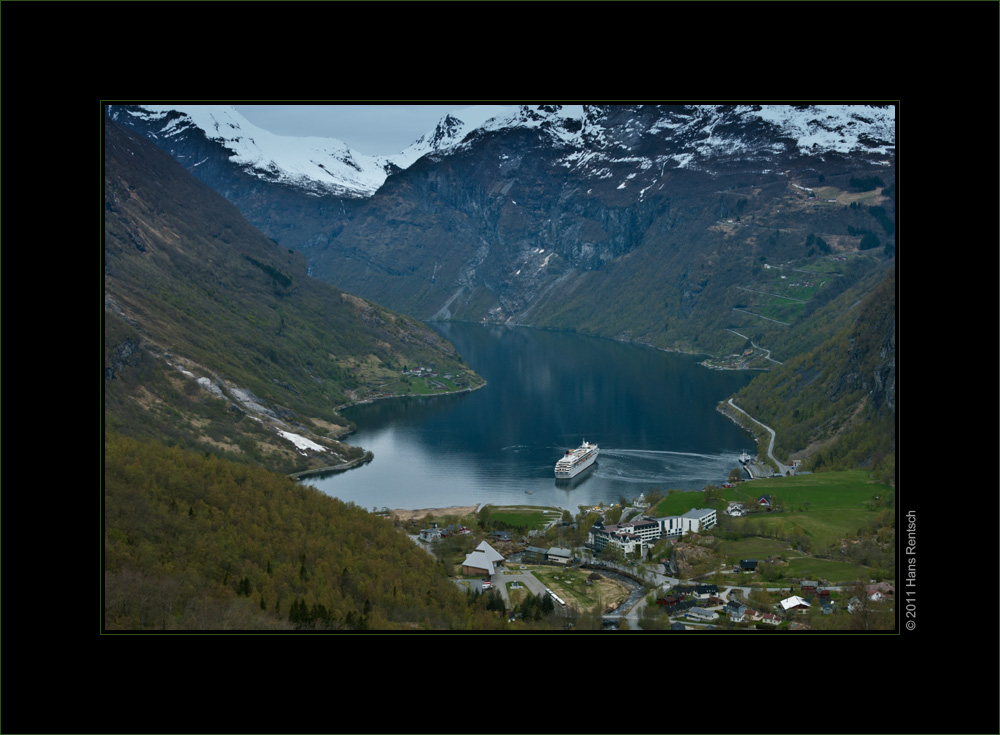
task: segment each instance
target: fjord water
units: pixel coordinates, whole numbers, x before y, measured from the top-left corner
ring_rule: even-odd
[[[744,386],[752,377],[746,372],[709,370],[699,365],[697,358],[599,338],[527,328],[446,322],[431,325],[457,348],[468,365],[488,381],[484,389],[456,395],[389,399],[354,407],[344,412],[359,428],[347,441],[374,452],[373,462],[353,470],[304,480],[326,493],[366,508],[415,509],[482,504],[554,505],[576,513],[579,506],[630,499],[653,488],[699,490],[709,483],[722,484],[737,465],[739,453],[754,447],[751,438],[716,410],[716,404]],[[585,440],[601,445],[597,463],[570,481],[556,481],[552,468],[565,450],[578,447]]]

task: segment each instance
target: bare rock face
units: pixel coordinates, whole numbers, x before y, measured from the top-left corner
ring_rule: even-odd
[[[850,350],[846,368],[833,384],[831,391],[831,400],[835,400],[843,391],[859,391],[868,395],[871,410],[877,413],[886,412],[895,413],[895,385],[896,381],[895,348],[896,327],[895,318],[895,274],[892,270],[887,277],[871,295],[865,304],[850,339]]]
[[[105,380],[114,380],[126,367],[136,367],[142,362],[143,354],[139,342],[133,339],[126,338],[112,346],[107,355],[104,373]]]
[[[714,561],[715,555],[712,550],[694,543],[679,542],[674,546],[672,551],[679,576],[683,579],[689,578],[695,574],[697,568]]]

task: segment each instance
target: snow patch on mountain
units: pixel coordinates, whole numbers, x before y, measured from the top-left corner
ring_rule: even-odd
[[[389,157],[392,162],[403,170],[425,155],[449,152],[459,147],[470,133],[481,128],[488,129],[494,126],[493,120],[506,120],[511,116],[512,105],[475,105],[457,111],[442,118],[434,129],[418,139],[400,153]]]
[[[164,120],[159,136],[170,137],[196,126],[231,152],[231,160],[250,174],[301,188],[312,193],[369,198],[394,170],[406,169],[424,156],[441,157],[475,145],[478,135],[518,128],[537,130],[561,155],[557,164],[581,170],[597,180],[622,175],[632,178],[638,170],[681,168],[711,169],[718,158],[766,161],[775,154],[822,155],[831,152],[885,156],[895,152],[895,107],[859,105],[614,106],[556,105],[475,105],[443,117],[436,127],[396,156],[371,156],[353,150],[335,138],[278,136],[253,125],[233,107],[208,105],[145,105],[139,108],[148,120]],[[644,153],[651,144],[660,150],[652,156],[636,155],[642,145]]]
[[[232,106],[206,105],[144,105],[132,115],[146,114],[149,121],[163,119],[166,123],[159,133],[163,137],[174,136],[195,125],[211,140],[217,142],[231,152],[230,160],[248,172],[270,181],[275,181],[305,189],[315,194],[330,193],[349,196],[371,196],[387,179],[388,158],[370,156],[353,150],[341,141],[333,138],[280,136],[253,125]],[[181,116],[169,116],[172,111],[180,112]]]

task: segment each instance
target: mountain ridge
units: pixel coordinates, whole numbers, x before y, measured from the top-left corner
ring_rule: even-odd
[[[483,120],[470,109],[463,111],[473,122],[467,123],[452,113],[443,116],[436,126],[398,154],[372,156],[358,152],[338,138],[277,136],[251,123],[230,105],[111,105],[111,118],[125,125],[141,125],[147,136],[166,141],[194,128],[230,152],[232,163],[268,181],[275,181],[313,193],[365,198],[372,195],[393,172],[405,169],[425,155],[441,158],[468,144],[465,138],[517,128],[542,130],[552,144],[574,150],[561,164],[568,166],[589,166],[589,159],[615,149],[636,154],[646,136],[673,142],[676,150],[671,156],[676,167],[692,166],[709,159],[738,156],[744,162],[757,151],[767,157],[784,150],[812,156],[863,151],[882,157],[895,152],[894,108],[887,104],[846,105],[520,105],[516,112],[495,114]],[[750,135],[731,135],[735,128],[758,128]],[[758,141],[770,140],[761,148]]]
[[[398,378],[403,366],[429,363],[476,379],[452,346],[423,324],[308,277],[303,255],[277,246],[249,224],[235,208],[150,143],[108,120],[105,128],[104,359],[105,427],[212,452],[243,461],[258,461],[274,469],[295,472],[357,460],[364,452],[338,441],[352,426],[337,413],[338,406],[354,401],[388,378]]]

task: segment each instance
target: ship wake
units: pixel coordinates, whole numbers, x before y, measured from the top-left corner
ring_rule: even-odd
[[[661,450],[604,449],[601,455],[601,464],[596,471],[599,476],[625,482],[662,484],[667,488],[701,489],[708,482],[724,483],[732,469],[739,467],[738,455],[731,453],[710,454]],[[705,478],[718,478],[706,482]]]

